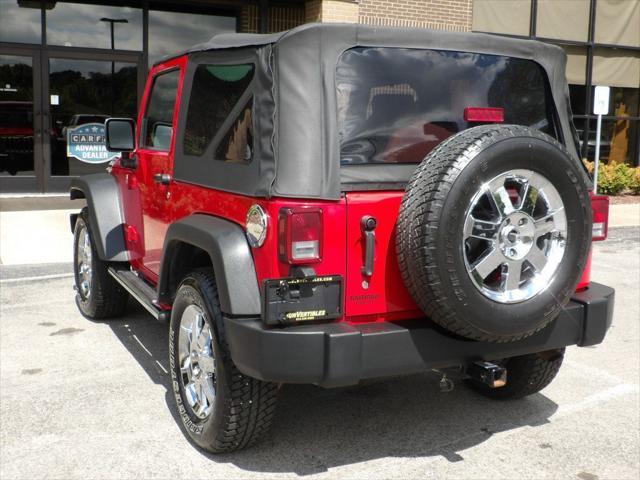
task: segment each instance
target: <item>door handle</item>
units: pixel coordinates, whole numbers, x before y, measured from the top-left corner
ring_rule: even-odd
[[[164,173],[158,173],[154,174],[153,178],[155,182],[164,185],[169,185],[171,182],[172,178],[170,174]]]
[[[376,219],[372,216],[367,215],[362,217],[361,222],[361,229],[365,239],[365,263],[362,269],[362,274],[369,277],[373,276],[375,255],[375,235],[374,231],[377,225]]]

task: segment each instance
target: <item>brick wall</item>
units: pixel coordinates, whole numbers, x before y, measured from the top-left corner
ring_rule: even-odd
[[[357,22],[377,25],[431,28],[459,31],[471,31],[473,0],[312,0],[308,0],[303,4],[292,6],[269,6],[269,32],[285,30],[304,23],[317,22],[336,22],[353,23]],[[254,3],[241,7],[240,30],[244,32],[259,32],[259,17],[258,8]]]
[[[359,22],[368,24],[413,27],[420,27],[460,31],[470,31],[472,16],[472,0],[359,0]]]
[[[305,17],[307,22],[328,22],[351,23],[357,23],[359,16],[359,4],[351,0],[308,0],[306,3],[306,13]]]

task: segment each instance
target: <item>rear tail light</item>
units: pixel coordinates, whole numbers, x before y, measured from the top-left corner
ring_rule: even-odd
[[[464,119],[466,122],[487,123],[500,123],[504,122],[504,108],[486,107],[468,107],[464,109]]]
[[[592,195],[591,199],[593,214],[592,241],[599,241],[607,239],[608,229],[609,201],[608,196],[600,195]]]
[[[280,260],[285,263],[294,264],[316,263],[320,261],[322,257],[322,210],[305,208],[284,208],[280,210],[278,221],[278,250]]]

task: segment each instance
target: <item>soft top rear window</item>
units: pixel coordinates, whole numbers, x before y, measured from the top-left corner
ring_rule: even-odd
[[[542,67],[533,61],[502,56],[462,52],[382,47],[358,47],[346,51],[338,61],[336,78],[341,159],[341,164],[402,163],[418,163],[439,143],[457,132],[478,125],[464,120],[464,110],[468,107],[495,107],[504,109],[504,123],[530,126],[557,138],[553,105],[546,75]]]

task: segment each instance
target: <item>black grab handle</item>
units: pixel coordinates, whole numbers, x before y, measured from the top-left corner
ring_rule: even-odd
[[[375,235],[374,231],[377,225],[377,220],[373,217],[368,215],[361,218],[361,228],[365,238],[365,263],[362,269],[362,274],[369,277],[373,275],[375,254]]]

